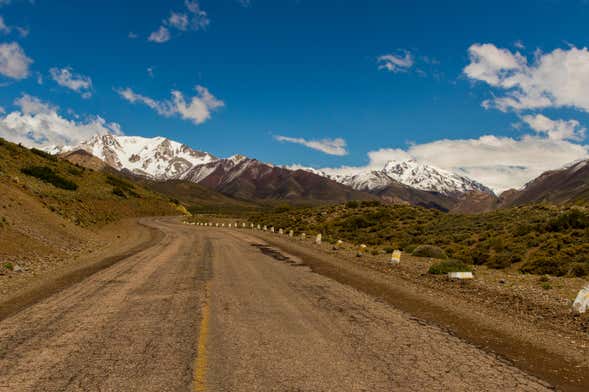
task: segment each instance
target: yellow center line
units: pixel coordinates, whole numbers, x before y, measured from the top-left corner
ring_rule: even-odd
[[[209,312],[208,298],[209,286],[208,288],[208,281],[205,285],[205,302],[203,303],[201,311],[202,315],[199,334],[197,350],[197,355],[194,367],[193,383],[195,392],[202,392],[206,391],[206,381],[207,359],[207,350],[206,345],[208,333],[210,310]]]

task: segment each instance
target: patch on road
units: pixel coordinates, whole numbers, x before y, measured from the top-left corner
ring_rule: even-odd
[[[263,244],[252,243],[251,246],[258,248],[263,254],[271,257],[279,261],[283,261],[295,267],[299,267],[306,266],[303,262],[294,260],[288,256],[285,255],[276,249]]]

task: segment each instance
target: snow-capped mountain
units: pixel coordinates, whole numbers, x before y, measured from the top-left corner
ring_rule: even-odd
[[[209,153],[195,150],[183,144],[162,137],[148,138],[132,136],[109,135],[98,135],[76,146],[69,146],[51,147],[47,149],[50,153],[64,153],[79,150],[86,151],[102,160],[110,166],[119,170],[126,169],[135,174],[144,176],[158,180],[163,180],[177,178],[195,166],[202,165],[220,160]]]
[[[341,183],[352,187],[357,190],[376,191],[395,183],[400,183],[411,187],[417,189],[430,192],[435,192],[447,195],[476,191],[488,193],[493,193],[490,189],[483,185],[471,179],[461,175],[426,164],[417,162],[416,160],[408,160],[406,161],[390,161],[380,170],[371,170],[349,175],[343,175],[324,173],[322,174]]]

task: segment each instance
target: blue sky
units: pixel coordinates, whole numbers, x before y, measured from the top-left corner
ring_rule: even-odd
[[[0,124],[0,136],[29,144],[76,143],[94,132],[115,131],[130,135],[165,136],[220,156],[239,153],[277,164],[334,168],[340,171],[377,168],[389,159],[417,159],[470,176],[498,190],[521,185],[542,171],[588,156],[584,128],[589,122],[589,54],[585,49],[589,41],[589,4],[583,0],[495,1],[368,1],[286,0],[114,1],[0,0],[0,105],[4,110]]]

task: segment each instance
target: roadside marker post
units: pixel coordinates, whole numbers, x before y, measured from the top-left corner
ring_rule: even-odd
[[[402,252],[399,250],[394,250],[391,257],[391,263],[397,265],[395,264],[400,264]]]
[[[362,257],[367,247],[365,244],[361,244],[358,248],[356,257]]]
[[[229,222],[228,227],[231,228],[232,226],[231,222],[230,224]]]
[[[261,227],[258,223],[257,228],[257,230],[261,230]]]
[[[273,234],[275,231],[274,227],[272,226],[270,230]]]
[[[267,225],[264,225],[263,227],[263,231],[267,231]]]
[[[242,223],[242,228],[246,228],[246,223]],[[253,229],[253,225],[252,223],[252,227]]]
[[[282,235],[284,234],[284,232],[282,228],[279,229],[279,234]]]
[[[573,304],[573,311],[579,314],[581,314],[586,313],[589,308],[589,284],[579,291],[579,292]]]
[[[289,232],[289,237],[293,238],[292,237],[294,236],[294,232],[295,231],[291,230]]]
[[[307,234],[303,233],[301,235],[301,240],[305,241],[304,240],[306,239],[306,235]]]
[[[450,279],[465,280],[469,280],[474,279],[473,273],[471,272],[449,272],[448,274],[448,278]]]
[[[319,232],[316,237],[315,242],[317,245],[321,245],[322,241],[322,236]]]

